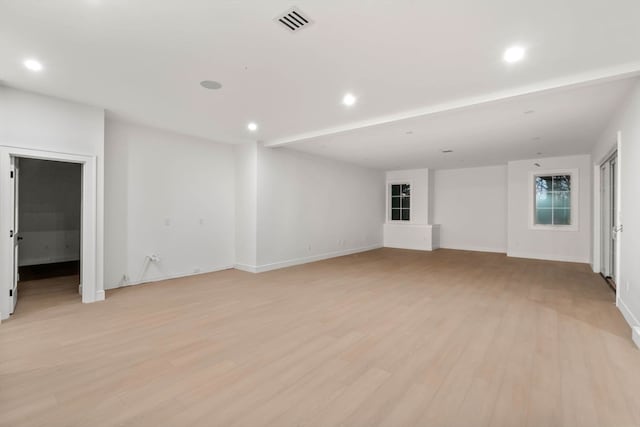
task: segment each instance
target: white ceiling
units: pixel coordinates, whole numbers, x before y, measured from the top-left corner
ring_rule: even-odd
[[[309,145],[301,140],[400,119],[455,106],[640,70],[639,28],[640,4],[637,0],[542,0],[525,2],[502,0],[383,0],[360,2],[337,0],[55,0],[0,0],[0,79],[8,85],[103,107],[117,117],[228,143],[256,140],[302,148]],[[298,34],[290,34],[274,22],[275,17],[295,5],[316,22]],[[526,61],[508,66],[501,59],[504,48],[517,43],[527,47]],[[43,62],[45,71],[35,74],[23,69],[22,60],[34,56]],[[354,108],[345,108],[339,101],[347,90],[359,97]],[[219,92],[201,89],[200,80],[219,80],[224,86]],[[255,135],[245,129],[250,120],[261,126]],[[509,126],[497,121],[495,127]],[[348,144],[360,144],[356,138]]]
[[[438,169],[469,167],[503,164],[511,160],[516,160],[589,153],[617,109],[625,99],[637,78],[628,78],[593,84],[545,91],[433,114],[311,138],[287,144],[290,148],[380,169],[405,169],[423,167]],[[455,150],[445,155],[441,150]]]

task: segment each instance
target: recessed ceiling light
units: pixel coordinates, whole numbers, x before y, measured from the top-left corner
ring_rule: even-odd
[[[252,131],[252,132],[257,130],[258,129],[258,125],[256,123],[252,122],[247,125],[248,130]]]
[[[508,63],[514,63],[520,61],[524,58],[525,54],[525,49],[520,46],[514,46],[509,48],[504,52],[503,59]]]
[[[203,81],[199,83],[204,88],[212,90],[217,90],[221,88],[222,88],[222,84],[216,81],[206,80]]]
[[[28,70],[38,72],[43,70],[43,65],[38,61],[34,59],[28,59],[23,62],[24,65]]]
[[[356,98],[353,94],[349,93],[345,94],[342,101],[344,105],[349,106],[353,106],[356,102]]]
[[[446,154],[451,153],[454,151],[450,149],[444,149],[442,150],[441,151],[441,152]]]

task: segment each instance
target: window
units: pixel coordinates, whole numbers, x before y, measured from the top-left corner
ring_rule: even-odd
[[[410,221],[410,184],[391,184],[391,215],[390,217],[392,221]]]
[[[572,226],[572,174],[555,174],[553,175],[536,175],[534,178],[535,202],[534,211],[534,225],[549,226]]]

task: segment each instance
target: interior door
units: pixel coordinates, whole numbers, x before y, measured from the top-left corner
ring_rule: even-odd
[[[617,244],[618,234],[620,230],[618,222],[619,219],[617,209],[618,205],[617,194],[617,153],[609,160],[610,184],[610,210],[611,226],[610,253],[610,276],[615,288],[615,280],[617,276],[616,265],[617,267]]]
[[[611,214],[611,194],[609,162],[602,163],[600,179],[601,191],[601,262],[601,273],[606,278],[611,277],[611,233],[612,229]]]
[[[18,266],[19,256],[19,242],[21,239],[19,235],[19,190],[19,159],[15,157],[11,157],[11,175],[13,180],[12,193],[11,197],[13,202],[13,227],[10,232],[10,236],[13,240],[13,276],[12,289],[10,289],[11,305],[10,315],[14,312],[17,301],[19,274]]]
[[[621,229],[618,223],[619,219],[618,211],[617,170],[617,153],[615,153],[603,163],[601,167],[601,198],[602,204],[601,217],[602,221],[601,228],[602,268],[601,270],[602,274],[615,289],[616,287],[615,281],[617,273],[616,269],[617,263],[617,242],[618,234]]]

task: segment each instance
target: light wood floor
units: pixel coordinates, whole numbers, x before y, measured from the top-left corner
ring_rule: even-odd
[[[443,250],[429,253],[385,249],[257,275],[234,270],[109,291],[104,303],[82,305],[76,295],[22,298],[18,312],[0,326],[0,426],[279,426],[577,426],[640,426],[640,353],[630,341],[630,330],[615,307],[613,291],[585,265],[512,259],[502,255]]]

